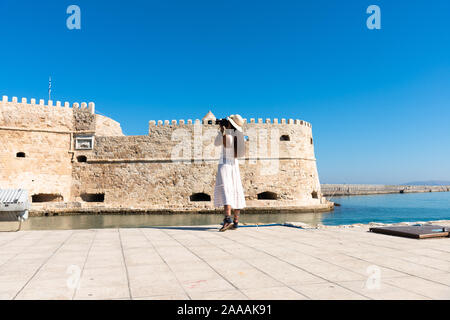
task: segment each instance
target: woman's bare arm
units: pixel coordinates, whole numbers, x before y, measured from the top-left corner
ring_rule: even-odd
[[[223,137],[223,146],[224,144],[225,148],[227,148],[231,146],[232,146],[233,138],[233,136],[229,134],[225,134]]]

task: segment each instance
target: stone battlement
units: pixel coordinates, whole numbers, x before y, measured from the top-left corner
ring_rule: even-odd
[[[244,117],[244,124],[272,124],[303,125],[312,129],[312,125],[310,123],[303,120],[296,119],[274,118],[273,119],[269,118],[264,119],[262,118],[250,118],[250,122]],[[149,123],[150,126],[158,126],[181,125],[186,125],[201,124],[208,125],[214,124],[214,122],[210,123],[211,120],[206,120],[194,119],[196,120],[189,119],[185,120],[181,119],[179,120],[150,120]]]
[[[55,105],[53,100],[48,100],[46,105],[44,99],[35,100],[37,99],[31,98],[29,104],[27,98],[21,98],[20,103],[17,97],[12,97],[12,99],[10,102],[8,96],[4,95],[0,101],[1,104],[12,104],[23,105],[24,107],[35,106],[43,107],[68,108],[83,110],[89,111],[91,114],[95,114],[95,103],[93,102],[85,103],[87,102],[82,102],[81,104],[77,102],[73,103],[71,108],[69,102],[64,102],[64,104],[60,101],[55,101]]]

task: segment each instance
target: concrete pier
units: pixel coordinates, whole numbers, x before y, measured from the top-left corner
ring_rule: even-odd
[[[96,229],[84,230],[0,232],[0,299],[450,299],[450,238],[417,240],[370,233],[367,226],[339,227],[324,227],[320,229],[301,229],[283,226],[242,228],[222,233],[217,232],[217,226],[197,227]],[[450,221],[441,224],[450,225]]]

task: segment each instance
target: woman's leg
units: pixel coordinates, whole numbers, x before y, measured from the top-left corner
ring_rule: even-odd
[[[232,225],[231,216],[231,206],[229,205],[224,205],[224,212],[225,216],[222,228],[221,227],[220,231],[224,231],[228,229]]]
[[[232,210],[234,211],[234,217],[233,221],[236,225],[238,223],[239,219],[240,209],[236,209]]]
[[[234,209],[234,214],[233,225],[232,229],[236,229],[238,228],[238,224],[239,220],[240,209]]]
[[[231,206],[229,205],[224,205],[224,208],[225,218],[230,217],[231,217]]]

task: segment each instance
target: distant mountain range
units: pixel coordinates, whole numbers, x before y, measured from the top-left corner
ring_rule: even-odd
[[[450,181],[440,180],[430,180],[428,181],[419,181],[409,182],[401,184],[402,185],[424,185],[433,186],[446,185],[450,185]]]

